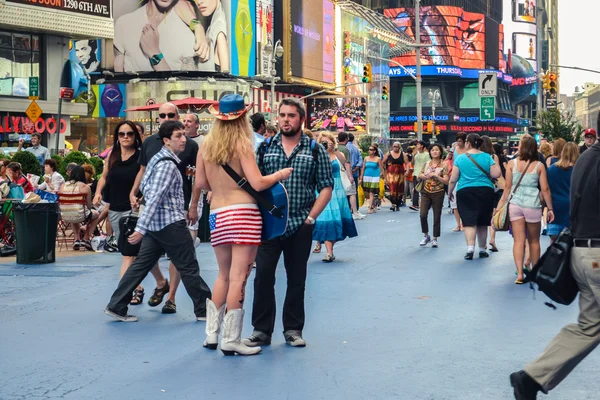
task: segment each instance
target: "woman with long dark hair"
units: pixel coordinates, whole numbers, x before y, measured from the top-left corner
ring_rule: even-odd
[[[457,205],[462,220],[467,247],[465,259],[472,260],[474,255],[476,238],[479,245],[479,258],[488,258],[487,245],[488,228],[491,222],[494,205],[494,184],[490,178],[498,178],[502,172],[491,156],[481,150],[485,140],[476,134],[471,134],[467,136],[465,153],[456,157],[448,191],[450,199],[453,202],[455,186]]]
[[[107,157],[100,180],[99,179],[93,204],[100,205],[104,196],[108,204],[108,216],[118,244],[120,233],[119,220],[132,214],[132,209],[129,194],[133,186],[140,167],[138,163],[139,155],[142,142],[140,134],[135,124],[130,121],[122,121],[116,126],[113,136],[113,148]],[[122,277],[134,261],[135,256],[124,249],[119,249],[123,257],[121,266],[120,277]],[[145,292],[141,285],[135,290],[130,305],[137,305],[142,304]],[[157,287],[162,288],[167,287],[168,283],[158,268],[153,268],[152,272],[157,282]]]
[[[6,173],[11,183],[17,184],[22,187],[25,194],[33,191],[34,189],[31,183],[23,173],[22,168],[20,163],[16,162],[8,162]]]
[[[405,170],[408,159],[406,155],[402,150],[400,142],[394,142],[392,146],[392,150],[385,155],[382,163],[385,168],[385,176],[386,182],[390,190],[389,200],[392,203],[391,208],[392,211],[399,211],[400,206],[403,202],[405,189]]]
[[[431,160],[427,162],[419,174],[419,178],[424,181],[423,188],[421,192],[420,211],[420,215],[422,230],[424,237],[419,246],[425,246],[431,242],[433,248],[438,248],[438,239],[441,233],[441,218],[445,194],[445,187],[448,183],[448,169],[442,158],[443,156],[443,147],[437,143],[431,145],[429,149]],[[433,208],[434,219],[433,230],[433,240],[429,237],[428,216],[429,208]]]

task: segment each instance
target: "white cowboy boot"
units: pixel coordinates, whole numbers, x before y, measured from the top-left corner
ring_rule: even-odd
[[[222,323],[226,308],[226,303],[222,305],[218,310],[216,306],[209,298],[206,301],[207,318],[205,331],[207,336],[203,344],[204,347],[212,350],[216,350],[218,345],[218,336],[220,332],[220,327]]]
[[[229,356],[237,354],[242,355],[254,355],[261,352],[261,347],[249,347],[241,342],[241,336],[243,324],[244,310],[242,309],[234,309],[227,312],[224,318],[222,329],[221,349],[225,356]]]

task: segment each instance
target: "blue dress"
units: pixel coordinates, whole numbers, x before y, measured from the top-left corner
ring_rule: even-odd
[[[554,222],[547,224],[547,234],[551,236],[555,236],[559,235],[562,229],[569,226],[570,210],[570,185],[573,168],[572,166],[567,169],[562,169],[555,165],[551,165],[548,169],[547,174],[548,183],[551,193],[553,210],[555,217]]]
[[[331,199],[323,211],[317,219],[313,233],[313,239],[320,242],[329,241],[341,241],[348,237],[355,237],[358,235],[352,214],[342,182],[340,172],[341,174],[341,168],[337,158],[332,161],[332,172],[334,180],[333,190]]]

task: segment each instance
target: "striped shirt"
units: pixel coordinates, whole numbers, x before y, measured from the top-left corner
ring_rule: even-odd
[[[144,196],[146,206],[140,216],[135,231],[145,235],[148,231],[157,232],[174,223],[185,220],[184,210],[185,204],[183,190],[183,179],[177,165],[182,161],[175,154],[164,146],[149,162],[141,184],[140,189]],[[167,160],[160,161],[164,157],[172,158],[176,163]]]

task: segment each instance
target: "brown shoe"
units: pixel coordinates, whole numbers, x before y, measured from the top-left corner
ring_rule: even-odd
[[[165,295],[168,293],[170,289],[168,280],[166,280],[165,285],[161,288],[156,287],[153,294],[148,301],[148,305],[152,307],[155,307],[161,304]]]

